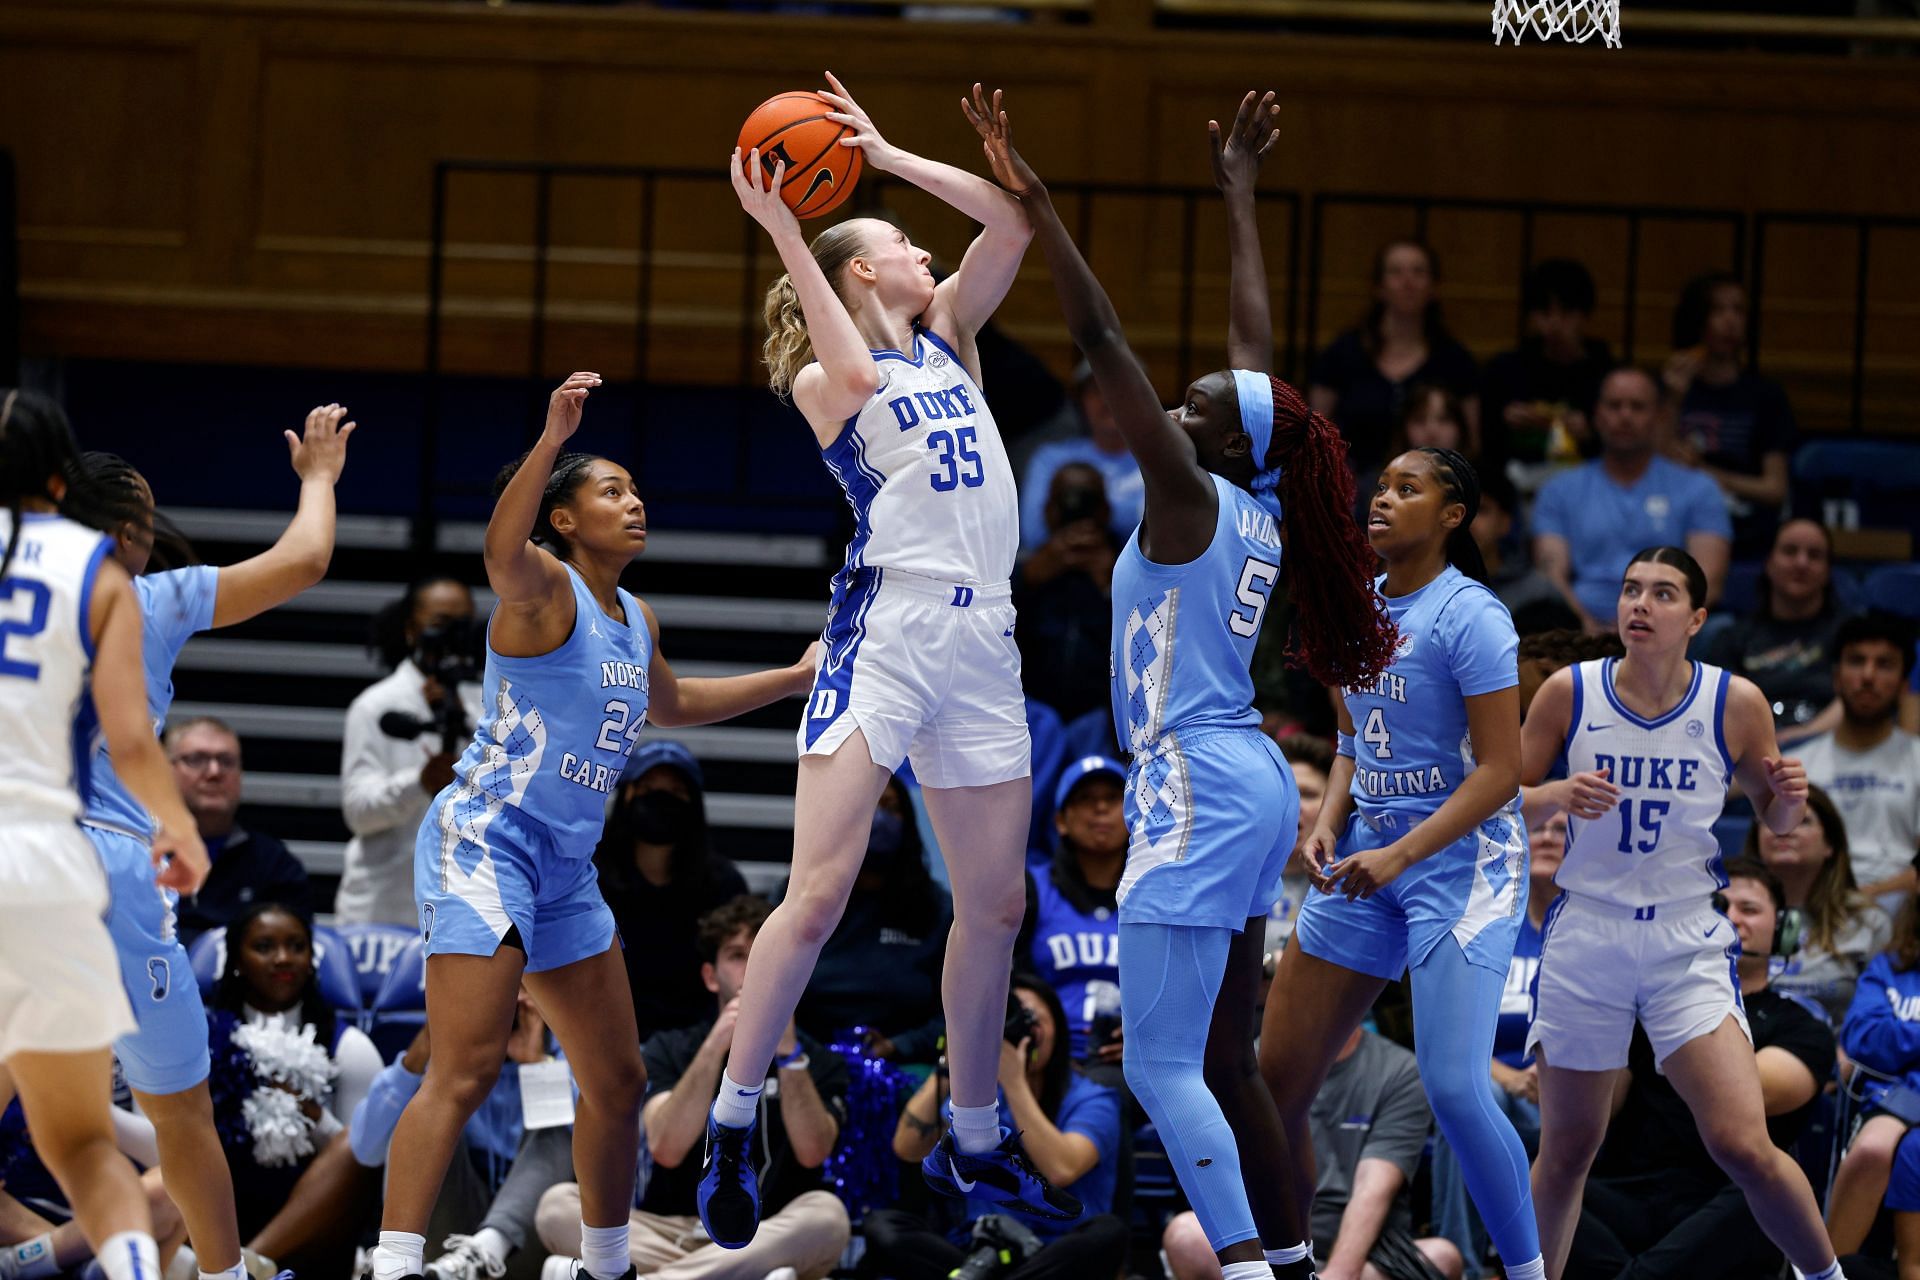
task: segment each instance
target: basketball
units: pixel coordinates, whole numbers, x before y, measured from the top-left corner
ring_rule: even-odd
[[[775,165],[784,159],[786,167],[782,188],[783,199],[800,220],[822,216],[840,206],[854,189],[863,168],[861,149],[839,145],[850,130],[826,117],[834,108],[822,95],[809,91],[779,93],[757,106],[744,122],[737,141],[744,161],[757,146],[764,175],[769,181]]]

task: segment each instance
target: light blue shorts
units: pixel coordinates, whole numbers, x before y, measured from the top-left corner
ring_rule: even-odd
[[[130,1087],[145,1094],[166,1095],[182,1092],[208,1079],[209,1071],[208,1027],[204,1006],[187,954],[175,933],[174,894],[157,886],[148,840],[118,831],[87,825],[82,828],[98,852],[108,881],[110,899],[106,920],[138,1027],[115,1042],[114,1049]]]
[[[1254,729],[1214,729],[1170,734],[1153,750],[1136,757],[1125,787],[1125,814],[1130,836],[1125,871],[1117,892],[1120,922],[1210,926],[1242,930],[1249,918],[1265,916],[1280,893],[1281,876],[1297,837],[1299,798],[1292,772],[1274,741]]]
[[[578,857],[561,852],[546,826],[509,806],[478,821],[454,828],[442,823],[450,788],[436,798],[422,822],[416,841],[416,896],[425,955],[456,954],[491,956],[503,942],[515,941],[527,956],[526,971],[537,972],[566,966],[605,951],[616,936],[613,917],[600,892],[590,849]]]
[[[1445,936],[1455,937],[1468,961],[1504,975],[1509,969],[1529,891],[1527,842],[1524,827],[1515,814],[1502,810],[1471,833],[1405,871],[1370,897],[1349,901],[1341,894],[1310,890],[1298,918],[1293,938],[1311,955],[1349,969],[1391,981],[1424,960]],[[1388,846],[1409,829],[1404,819],[1373,824],[1356,812],[1337,845],[1339,857]]]

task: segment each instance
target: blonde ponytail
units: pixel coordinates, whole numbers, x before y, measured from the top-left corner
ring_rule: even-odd
[[[769,371],[769,385],[778,398],[788,399],[795,377],[814,357],[800,298],[789,274],[781,274],[770,287],[763,303],[763,317],[769,333],[763,345],[763,358]],[[848,263],[866,249],[869,242],[860,225],[868,219],[850,219],[824,229],[809,245],[810,253],[836,295],[840,294],[842,278]]]
[[[794,378],[800,370],[814,358],[799,297],[789,274],[783,273],[774,281],[765,298],[763,312],[768,334],[763,346],[763,356],[769,372],[769,386],[778,398],[786,400],[790,393]]]

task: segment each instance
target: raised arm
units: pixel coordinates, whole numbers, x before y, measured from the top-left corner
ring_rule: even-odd
[[[1159,553],[1176,563],[1202,551],[1211,539],[1218,501],[1210,476],[1199,465],[1192,442],[1161,406],[1157,392],[1130,348],[1112,303],[1064,227],[1043,183],[1012,146],[1010,122],[997,90],[990,105],[978,94],[962,108],[979,136],[996,179],[1025,207],[1050,270],[1070,335],[1085,357],[1143,475],[1147,516]]]
[[[1226,205],[1230,267],[1230,300],[1228,339],[1228,366],[1270,373],[1274,362],[1270,294],[1254,207],[1255,189],[1260,163],[1277,138],[1278,107],[1271,91],[1258,99],[1251,90],[1243,98],[1230,132],[1224,138],[1218,121],[1208,121],[1214,178]]]
[[[302,484],[295,516],[272,547],[242,562],[219,569],[212,625],[217,628],[237,624],[282,604],[320,581],[326,573],[335,541],[335,486],[344,468],[347,441],[358,424],[342,421],[348,411],[341,405],[316,406],[307,416],[302,436],[286,430],[292,465]]]
[[[785,162],[776,162],[770,174],[764,171],[757,147],[744,157],[736,146],[730,165],[731,181],[745,211],[769,233],[798,299],[814,361],[798,372],[792,386],[794,400],[824,445],[832,443],[845,420],[860,410],[880,385],[879,371],[866,342],[808,248],[795,217],[779,194],[785,175]]]
[[[602,381],[592,372],[576,372],[551,394],[544,430],[498,497],[484,535],[483,557],[488,579],[502,606],[529,612],[564,599],[570,604],[572,591],[560,561],[531,541],[546,486],[564,444],[578,429],[589,392]],[[573,621],[569,615],[564,622],[569,629]]]

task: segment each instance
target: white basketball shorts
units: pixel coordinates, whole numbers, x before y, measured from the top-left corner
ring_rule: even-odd
[[[104,1048],[136,1028],[114,945],[104,919],[108,891],[104,872],[91,844],[74,823],[29,823],[12,824],[1,834],[0,891],[0,1062],[20,1052],[79,1052]]]

